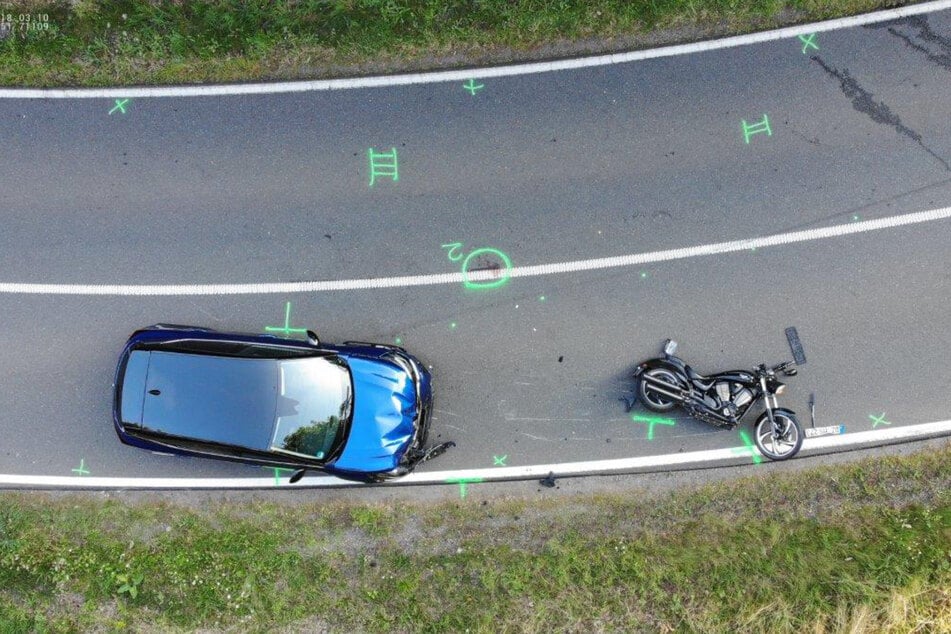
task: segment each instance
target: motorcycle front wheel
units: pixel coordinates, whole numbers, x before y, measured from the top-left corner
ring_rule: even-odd
[[[803,429],[795,417],[789,414],[781,412],[774,412],[773,416],[783,432],[775,434],[771,423],[768,414],[764,413],[757,421],[754,433],[754,441],[760,453],[772,460],[783,460],[791,458],[797,454],[802,446],[804,435]]]

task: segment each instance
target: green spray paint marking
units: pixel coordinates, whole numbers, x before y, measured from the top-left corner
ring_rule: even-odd
[[[764,113],[762,121],[752,124],[747,124],[746,120],[742,120],[742,124],[745,143],[749,144],[751,135],[765,132],[769,137],[772,134],[767,115]]]
[[[476,92],[485,86],[481,84],[476,85],[474,79],[469,79],[467,83],[462,86],[469,91],[472,96],[475,96]]]
[[[798,38],[803,44],[802,53],[806,55],[808,48],[814,48],[815,50],[819,50],[819,46],[815,43],[816,33],[812,33],[807,36],[805,35],[799,35]]]
[[[879,416],[877,417],[873,415],[869,415],[869,417],[873,422],[873,430],[879,424],[891,425],[891,422],[885,420],[885,411]]]
[[[285,319],[284,326],[280,327],[270,326],[265,326],[265,332],[278,332],[282,333],[286,336],[289,336],[293,333],[305,333],[308,331],[304,328],[291,328],[290,325],[291,302],[286,302]]]
[[[471,477],[469,478],[450,478],[444,481],[447,483],[458,483],[460,488],[460,499],[465,499],[467,492],[467,484],[481,482],[484,480],[479,477]]]
[[[91,474],[89,470],[85,468],[84,463],[84,459],[81,458],[81,463],[79,467],[70,470],[80,476],[87,475]]]
[[[270,467],[274,471],[275,481],[275,486],[280,486],[280,473],[282,472],[293,473],[293,470],[284,468],[276,467]]]
[[[659,424],[673,426],[677,423],[672,419],[669,419],[657,417],[638,415],[635,414],[631,416],[632,421],[637,422],[643,422],[648,424],[648,433],[647,440],[653,440],[654,434],[654,425]]]
[[[507,455],[502,455],[504,456],[493,456],[494,463],[493,466],[506,466],[505,462],[507,459]]]
[[[377,177],[391,177],[394,182],[398,182],[398,170],[397,151],[394,146],[389,153],[385,152],[376,153],[371,147],[368,151],[370,166],[370,179],[369,186],[373,186]]]
[[[463,261],[461,269],[465,288],[470,289],[487,289],[499,287],[503,285],[509,280],[511,275],[512,263],[509,257],[500,250],[492,248],[478,248],[469,253]],[[469,277],[468,267],[471,260],[481,255],[486,255],[493,256],[501,260],[503,267],[499,275],[498,279],[485,281],[472,281]]]
[[[441,248],[448,248],[449,250],[447,254],[448,259],[453,262],[458,261],[463,257],[461,253],[458,253],[458,250],[462,248],[462,243],[456,242],[458,243],[453,243],[445,244],[441,245]]]
[[[109,115],[113,114],[117,110],[119,110],[121,114],[125,114],[126,110],[125,109],[126,105],[129,101],[129,99],[120,100],[116,98],[115,102],[115,106],[109,111]]]
[[[758,453],[755,446],[745,431],[740,431],[739,433],[740,437],[744,444],[744,447],[733,448],[732,452],[736,454],[751,455],[754,464],[759,464],[762,462],[762,458]]]

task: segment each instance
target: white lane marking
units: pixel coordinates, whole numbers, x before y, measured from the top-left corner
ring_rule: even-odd
[[[493,270],[472,271],[464,277],[461,272],[410,276],[303,282],[187,285],[121,285],[22,283],[10,282],[0,283],[0,293],[16,294],[121,296],[174,296],[197,295],[280,294],[328,291],[363,290],[459,283],[466,281],[492,281],[499,273]],[[511,268],[509,272],[511,278],[568,273],[629,266],[777,246],[879,230],[951,218],[951,206],[938,209],[762,237],[675,249],[594,259],[516,267]]]
[[[685,466],[741,458],[749,449],[744,446],[682,453],[626,458],[564,463],[412,473],[400,479],[384,483],[389,486],[404,484],[452,484],[459,481],[492,481],[537,478],[553,473],[558,477],[574,475],[621,472],[638,469]],[[46,487],[88,489],[236,489],[290,487],[294,488],[349,487],[364,485],[328,476],[308,476],[295,485],[288,485],[284,477],[282,485],[274,485],[274,477],[247,478],[143,478],[76,476],[47,476],[0,474],[0,486],[15,487]],[[802,451],[847,447],[851,445],[885,442],[951,434],[951,419],[937,422],[852,433],[836,436],[804,439]]]
[[[194,85],[159,87],[21,89],[7,88],[0,89],[0,98],[18,98],[23,99],[179,97],[266,94],[397,86],[468,80],[474,77],[481,79],[522,75],[617,64],[655,58],[683,55],[797,37],[803,35],[853,27],[951,8],[951,0],[939,0],[880,11],[860,15],[707,41],[629,52],[551,61],[460,70],[340,79],[219,85]]]

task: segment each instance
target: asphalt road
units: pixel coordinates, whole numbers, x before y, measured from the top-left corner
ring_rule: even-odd
[[[118,109],[108,100],[0,100],[4,146],[0,161],[0,282],[91,284],[169,284],[278,282],[400,276],[459,271],[443,244],[462,242],[461,253],[484,247],[502,250],[516,267],[654,251],[850,223],[951,205],[951,14],[944,12],[891,23],[819,34],[810,45],[799,39],[605,67],[478,81],[475,95],[458,83],[278,95],[135,99]],[[608,270],[513,279],[499,289],[469,290],[460,284],[378,290],[232,296],[134,297],[0,295],[0,473],[66,475],[82,463],[94,476],[259,476],[261,469],[207,460],[158,457],[120,444],[111,426],[111,386],[116,358],[129,332],[155,322],[190,323],[224,330],[257,331],[284,323],[285,302],[292,302],[291,326],[313,328],[326,340],[399,341],[433,366],[438,393],[433,436],[459,446],[422,469],[490,467],[503,455],[506,466],[656,454],[739,445],[738,432],[719,432],[685,416],[649,431],[626,412],[634,363],[657,354],[666,336],[678,339],[682,356],[702,373],[789,359],[783,328],[797,326],[809,360],[781,400],[808,421],[808,394],[816,393],[817,425],[846,425],[847,432],[948,419],[951,345],[951,220],[777,247]],[[370,187],[369,149],[398,152],[398,181],[380,175]],[[766,114],[771,130],[744,138],[743,125],[761,122]]]

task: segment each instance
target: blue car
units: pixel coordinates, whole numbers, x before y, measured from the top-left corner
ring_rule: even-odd
[[[455,444],[450,442],[426,448],[433,401],[430,373],[424,365],[400,347],[356,342],[334,345],[322,344],[310,330],[305,341],[266,334],[223,333],[199,327],[158,324],[132,333],[120,356],[115,377],[113,415],[117,435],[126,444],[158,452],[214,458],[295,470],[290,480],[295,483],[307,470],[318,470],[349,480],[376,482],[403,475]]]

